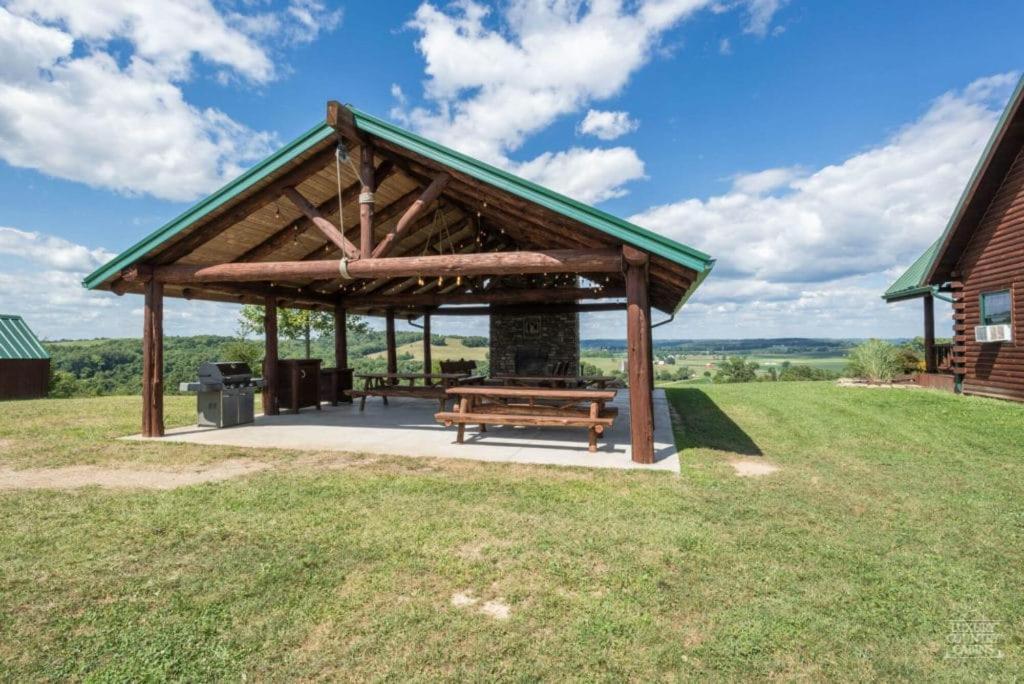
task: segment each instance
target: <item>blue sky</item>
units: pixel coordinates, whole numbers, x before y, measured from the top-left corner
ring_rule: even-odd
[[[940,232],[1024,63],[1018,34],[1024,10],[1020,2],[810,2],[806,0],[654,0],[623,2],[361,3],[309,0],[209,2],[14,0],[0,4],[0,136],[0,311],[21,313],[46,338],[139,335],[139,298],[84,292],[77,284],[82,274],[150,232],[256,160],[320,120],[327,99],[341,99],[712,253],[718,260],[716,271],[676,321],[657,330],[659,337],[898,336],[920,334],[919,306],[882,304],[878,295]],[[169,304],[167,327],[172,334],[232,332],[234,313],[227,305]],[[584,316],[585,336],[621,337],[619,315]],[[480,332],[485,323],[461,318],[437,321],[443,331]]]

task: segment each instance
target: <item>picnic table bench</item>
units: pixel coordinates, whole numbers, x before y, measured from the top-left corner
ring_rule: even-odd
[[[486,432],[487,425],[578,427],[587,427],[589,438],[588,449],[592,452],[597,451],[597,439],[607,428],[611,427],[618,412],[616,408],[605,406],[616,397],[616,390],[580,389],[537,387],[457,386],[446,389],[448,395],[459,400],[457,410],[451,411],[442,410],[434,417],[447,427],[458,425],[457,442],[463,444],[466,424],[478,424],[481,432]]]
[[[446,390],[458,384],[480,384],[485,380],[483,376],[464,373],[365,373],[355,375],[356,379],[364,381],[362,389],[353,389],[348,392],[354,398],[360,398],[360,411],[364,410],[367,396],[380,396],[384,404],[388,405],[388,396],[438,400],[442,411],[446,410],[448,398]],[[417,380],[423,384],[417,385]]]
[[[524,386],[571,388],[591,388],[604,389],[610,384],[618,380],[615,376],[528,376],[509,374],[494,374],[490,378],[508,386]]]

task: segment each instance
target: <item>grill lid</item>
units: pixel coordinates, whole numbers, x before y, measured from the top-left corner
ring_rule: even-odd
[[[230,361],[228,362],[205,362],[200,365],[198,373],[200,383],[207,384],[221,384],[228,385],[248,383],[252,378],[252,370],[248,364],[238,361]]]

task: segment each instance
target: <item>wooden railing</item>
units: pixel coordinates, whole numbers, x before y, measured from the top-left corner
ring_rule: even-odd
[[[933,362],[932,367],[936,369],[936,372],[943,373],[949,373],[952,369],[952,343],[936,343],[931,350]]]

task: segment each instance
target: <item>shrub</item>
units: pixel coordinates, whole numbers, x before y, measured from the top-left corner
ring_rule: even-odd
[[[837,378],[838,374],[827,370],[801,364],[795,365],[789,365],[783,364],[783,368],[777,379],[781,381],[803,381],[826,380],[832,380]]]
[[[720,367],[714,378],[714,382],[726,383],[754,382],[757,378],[756,372],[759,367],[758,363],[751,361],[747,361],[741,357],[734,356],[721,363]]]
[[[904,359],[903,352],[897,347],[882,340],[872,339],[859,344],[851,350],[847,368],[848,372],[853,376],[873,382],[890,382],[904,370]]]

